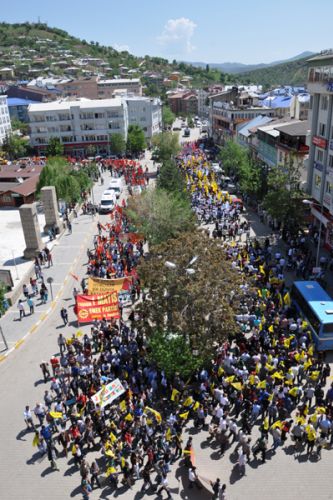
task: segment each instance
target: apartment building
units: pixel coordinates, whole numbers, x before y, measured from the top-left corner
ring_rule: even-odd
[[[162,104],[159,98],[152,98],[135,96],[137,97],[125,97],[128,110],[128,121],[129,125],[134,124],[139,125],[143,130],[147,139],[149,139],[154,135],[160,133],[162,130]]]
[[[97,83],[97,97],[101,99],[108,99],[112,98],[116,90],[121,90],[126,89],[127,93],[134,94],[132,95],[142,96],[142,87],[141,82],[139,78],[127,79],[120,78],[118,79],[111,79],[99,80]]]
[[[308,60],[308,83],[307,87],[311,96],[309,114],[309,123],[311,130],[309,141],[310,149],[308,167],[308,189],[314,202],[311,208],[315,223],[322,228],[322,240],[328,248],[333,249],[333,119],[333,49],[322,53]]]
[[[11,131],[11,125],[9,112],[7,102],[7,96],[3,95],[5,96],[0,96],[0,144],[2,144],[5,138]]]
[[[95,146],[98,153],[109,153],[109,139],[111,134],[120,133],[127,139],[128,121],[128,111],[126,101],[117,97],[113,99],[95,100],[82,99],[74,100],[62,100],[45,103],[31,104],[28,109],[31,132],[30,138],[32,146],[36,147],[40,152],[44,153],[51,137],[59,137],[65,148],[65,152],[74,156],[84,156],[89,145]]]

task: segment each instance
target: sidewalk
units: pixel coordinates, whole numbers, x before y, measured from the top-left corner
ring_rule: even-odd
[[[52,249],[53,265],[49,268],[46,266],[43,267],[44,280],[49,292],[47,304],[42,304],[38,296],[33,299],[35,306],[35,311],[33,315],[29,315],[29,309],[23,296],[21,295],[27,316],[20,321],[17,306],[17,302],[12,306],[0,320],[0,325],[2,329],[8,345],[8,351],[5,350],[5,346],[1,337],[0,342],[0,361],[11,353],[14,349],[19,347],[22,343],[30,334],[34,333],[55,307],[56,303],[67,284],[69,284],[72,291],[74,287],[81,290],[80,283],[83,276],[79,274],[79,280],[78,282],[72,277],[70,273],[77,275],[79,264],[92,240],[93,235],[97,233],[96,226],[98,219],[98,214],[93,220],[91,215],[82,215],[82,214],[72,220],[72,235],[66,230],[63,234],[54,244]],[[100,199],[110,176],[108,172],[103,174],[105,180],[104,185],[95,184],[94,189],[94,195],[97,201]],[[52,288],[53,299],[50,290],[50,285],[46,282],[49,277],[53,278]],[[70,311],[69,316],[69,321],[76,320]]]

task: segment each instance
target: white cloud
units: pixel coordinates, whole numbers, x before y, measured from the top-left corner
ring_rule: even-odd
[[[130,52],[130,49],[128,45],[124,44],[119,44],[115,43],[113,46],[114,49],[119,52],[125,51]]]
[[[193,21],[187,18],[183,17],[181,18],[173,19],[169,19],[166,23],[163,30],[162,34],[157,38],[158,42],[166,47],[170,53],[188,53],[192,52],[195,48],[192,44],[191,40],[194,34],[195,29],[197,26]]]

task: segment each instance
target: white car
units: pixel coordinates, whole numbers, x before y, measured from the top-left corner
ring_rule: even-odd
[[[108,213],[112,211],[114,208],[117,202],[117,200],[115,192],[111,190],[107,190],[103,193],[99,206],[99,212],[100,214],[104,213]]]
[[[124,187],[124,182],[122,177],[118,178],[112,178],[109,185],[108,190],[109,191],[114,191],[116,195],[116,198],[119,199],[121,194],[122,194]]]

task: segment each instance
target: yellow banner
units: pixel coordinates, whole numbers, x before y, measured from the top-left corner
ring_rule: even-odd
[[[129,285],[132,281],[132,277],[131,276],[127,277],[112,279],[107,279],[94,277],[94,278],[88,277],[88,294],[91,295],[102,293],[117,291],[118,292],[123,289],[128,289]]]

